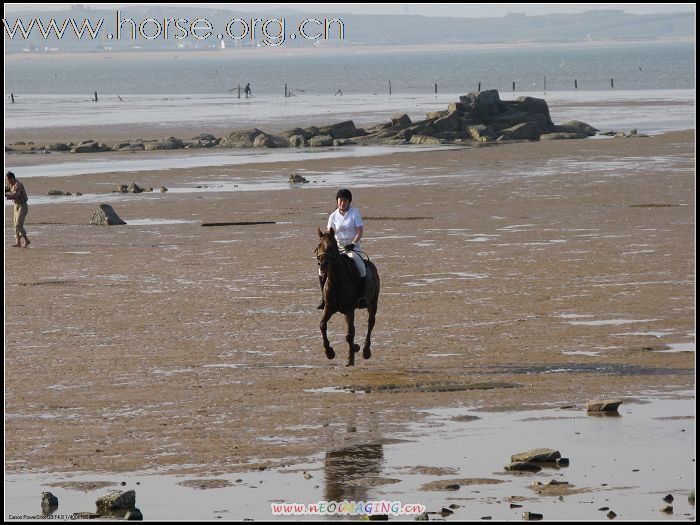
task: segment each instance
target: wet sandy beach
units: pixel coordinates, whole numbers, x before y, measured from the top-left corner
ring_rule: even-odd
[[[599,468],[594,494],[605,490],[599,484],[673,491],[683,502],[694,484],[694,410],[691,405],[645,413],[634,408],[644,399],[695,399],[694,132],[677,132],[645,138],[540,142],[378,156],[25,179],[31,205],[26,228],[33,244],[27,249],[10,249],[12,210],[5,208],[5,469],[17,483],[36,481],[37,512],[41,493],[52,481],[124,479],[134,473],[250,481],[243,473],[262,472],[273,489],[264,494],[265,512],[207,500],[203,519],[269,518],[269,500],[315,502],[329,484],[314,462],[335,451],[395,442],[424,432],[450,435],[453,414],[479,415],[483,435],[504,434],[508,452],[498,465],[481,465],[470,473],[472,452],[454,451],[456,467],[446,473],[448,459],[424,449],[395,462],[384,457],[352,483],[341,483],[333,495],[393,500],[389,478],[410,484],[410,468],[428,467],[425,483],[441,478],[494,478],[512,453],[543,445],[577,458],[564,476],[583,484],[573,465]],[[347,368],[343,318],[333,317],[328,332],[338,357],[327,361],[321,344],[315,259],[316,233],[332,210],[336,185],[349,186],[366,223],[363,246],[382,274],[382,290],[371,359]],[[660,455],[672,448],[679,456],[677,485],[663,489],[628,480],[628,457],[621,480],[614,460],[596,461],[604,451],[572,440],[571,413],[593,435],[628,434],[627,422],[660,428],[635,449],[636,457]],[[168,193],[129,195],[110,203],[129,225],[108,227],[88,226],[97,204],[77,199],[31,204],[51,189],[110,196],[117,184],[171,187]],[[224,184],[264,177],[285,181],[290,173],[301,173],[312,183],[262,191],[240,191]],[[585,401],[609,397],[625,398],[619,419],[585,417]],[[580,519],[581,498],[535,495],[563,519]],[[318,480],[316,488],[300,487],[298,478],[276,492],[275,477],[298,464]],[[458,497],[470,499],[472,488],[503,501],[514,492],[510,482],[461,488]],[[619,518],[661,519],[662,493],[644,513],[631,501]],[[556,410],[557,421],[526,428],[519,413]],[[272,221],[276,224],[202,228],[204,222]],[[415,503],[430,492],[415,483],[407,493]],[[457,509],[454,518],[477,519],[490,514],[481,508],[474,515]],[[695,509],[686,505],[669,519],[688,519]],[[132,486],[147,520],[170,516],[154,509],[149,516]],[[358,338],[364,338],[366,314],[357,315]],[[488,422],[502,412],[511,416],[494,427]],[[426,503],[447,500],[442,496],[425,496]],[[240,490],[220,498],[246,498]],[[493,512],[493,519],[520,519]],[[458,435],[470,436],[466,423]]]

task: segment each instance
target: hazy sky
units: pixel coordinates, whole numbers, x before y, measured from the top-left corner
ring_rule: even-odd
[[[655,4],[564,3],[560,4],[471,4],[467,3],[457,4],[346,4],[337,3],[328,5],[310,4],[256,4],[252,3],[240,4],[195,4],[191,3],[165,4],[132,3],[124,4],[93,4],[85,3],[84,6],[105,9],[114,9],[131,6],[170,6],[174,8],[181,6],[195,6],[234,10],[238,12],[247,12],[266,11],[282,8],[311,12],[323,12],[366,14],[388,14],[401,15],[407,12],[413,15],[475,17],[498,17],[513,12],[535,15],[554,13],[579,13],[594,9],[616,9],[635,14],[695,12],[695,3]],[[5,3],[4,8],[5,13],[20,11],[43,11],[68,9],[71,4],[23,4]]]

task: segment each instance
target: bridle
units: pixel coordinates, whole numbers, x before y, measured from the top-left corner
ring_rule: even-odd
[[[329,262],[335,260],[340,256],[340,252],[338,249],[334,239],[330,239],[330,245],[335,247],[335,249],[332,248],[328,250],[321,252],[319,250],[321,243],[317,247],[314,251],[317,259],[317,263],[321,271],[321,272],[325,272]]]

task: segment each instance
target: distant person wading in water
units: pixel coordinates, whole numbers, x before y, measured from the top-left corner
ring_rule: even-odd
[[[327,227],[328,232],[332,226],[335,232],[335,238],[341,253],[347,254],[356,265],[360,279],[358,285],[358,308],[366,308],[367,304],[363,293],[366,281],[366,269],[364,261],[360,255],[361,250],[360,241],[363,235],[364,224],[358,210],[350,205],[352,198],[351,192],[346,189],[341,189],[336,194],[337,209],[329,217]],[[324,279],[319,269],[319,282],[323,293]],[[317,309],[324,309],[325,305],[323,298]]]
[[[252,91],[250,85],[250,83],[247,83],[244,89],[244,94],[245,92],[246,99],[253,96]]]
[[[6,181],[7,185],[5,189],[5,193],[6,199],[14,201],[14,229],[16,242],[12,247],[21,247],[21,238],[24,238],[25,242],[24,246],[27,247],[30,243],[24,228],[24,223],[28,210],[28,197],[25,189],[22,183],[17,180],[13,172],[9,171],[6,174]]]

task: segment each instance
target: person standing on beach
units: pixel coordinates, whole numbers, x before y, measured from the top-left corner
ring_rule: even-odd
[[[252,92],[250,85],[250,83],[247,83],[244,89],[244,94],[245,92],[246,99],[249,98],[249,94],[252,98],[253,95]]]
[[[367,304],[364,295],[364,291],[366,280],[366,269],[364,261],[360,254],[362,250],[360,244],[364,231],[364,224],[359,212],[356,208],[350,206],[352,199],[352,193],[347,189],[340,189],[336,195],[337,209],[330,214],[327,225],[327,232],[332,227],[335,232],[335,238],[341,253],[347,254],[356,265],[360,279],[358,285],[358,308],[366,308]],[[319,268],[319,282],[323,293],[324,279]],[[323,298],[317,309],[324,309],[325,303]]]
[[[9,171],[6,174],[6,181],[7,185],[5,189],[5,193],[6,199],[14,201],[14,227],[16,242],[12,247],[21,247],[21,238],[24,238],[25,242],[24,246],[27,247],[30,243],[24,228],[24,223],[28,210],[28,197],[25,189],[22,183],[17,180],[13,172]]]

